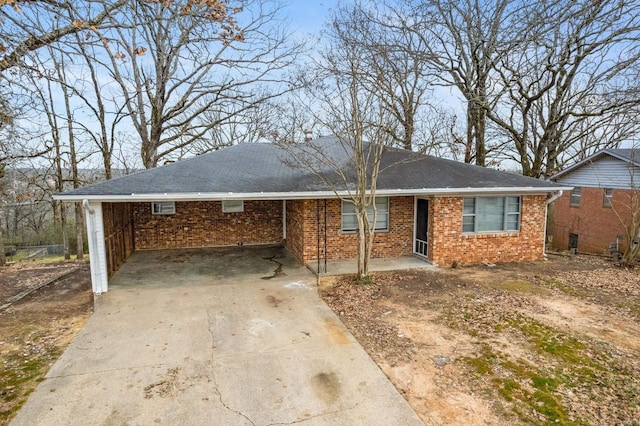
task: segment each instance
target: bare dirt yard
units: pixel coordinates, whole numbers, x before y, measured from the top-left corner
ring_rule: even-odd
[[[616,267],[609,260],[586,256],[567,257],[550,256],[548,261],[425,271],[402,271],[374,274],[372,284],[357,286],[349,276],[338,279],[333,288],[322,292],[323,298],[339,316],[427,425],[563,424],[590,425],[640,425],[640,270],[627,270]]]
[[[89,267],[85,262],[66,262],[53,264],[35,263],[22,263],[10,265],[0,268],[0,425],[7,425],[52,365],[85,324],[93,308],[93,298],[91,290]]]

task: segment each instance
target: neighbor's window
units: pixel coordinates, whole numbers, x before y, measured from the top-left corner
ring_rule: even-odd
[[[223,201],[222,202],[222,210],[224,213],[228,213],[243,212],[244,210],[244,204],[243,200],[225,200]]]
[[[520,224],[521,200],[520,196],[512,196],[508,197],[484,197],[464,198],[463,209],[463,233],[481,233],[511,231],[519,231]]]
[[[604,191],[603,206],[606,207],[612,207],[613,193],[613,189],[611,188],[605,188]]]
[[[161,215],[170,215],[175,214],[175,202],[152,202],[152,214]]]
[[[570,198],[570,205],[573,206],[580,206],[581,200],[581,189],[580,187],[576,187],[571,191]]]
[[[389,227],[389,197],[376,197],[375,204],[377,212],[377,216],[375,226],[375,231],[387,231]],[[342,205],[342,232],[353,232],[357,230],[358,226],[354,204],[343,200]],[[367,211],[369,221],[373,221],[373,205],[369,205]]]

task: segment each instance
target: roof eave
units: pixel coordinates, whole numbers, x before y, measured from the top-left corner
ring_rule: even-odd
[[[86,200],[93,201],[116,202],[157,201],[168,200],[181,201],[226,200],[240,199],[247,200],[270,200],[317,199],[334,198],[338,196],[349,196],[349,191],[304,191],[302,192],[269,192],[235,193],[231,192],[223,193],[157,193],[110,195],[73,195],[57,194],[53,196],[54,200],[73,202]],[[573,189],[569,186],[550,186],[548,187],[507,187],[485,188],[435,188],[384,190],[377,190],[375,195],[382,196],[455,196],[477,194],[506,195],[529,194],[542,194]]]

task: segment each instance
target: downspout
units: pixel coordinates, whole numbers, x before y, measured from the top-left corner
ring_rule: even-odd
[[[546,254],[547,236],[548,214],[549,205],[563,195],[563,190],[560,190],[547,199],[545,206],[545,220],[544,224],[543,243],[543,258]]]
[[[87,199],[83,199],[82,204],[83,208],[87,214],[89,220],[88,224],[92,231],[87,233],[90,240],[90,267],[93,290],[95,294],[100,295],[102,289],[97,285],[99,282],[99,268],[97,262],[97,240],[95,218],[95,211],[90,207]]]

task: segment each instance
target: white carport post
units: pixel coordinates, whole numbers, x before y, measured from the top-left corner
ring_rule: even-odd
[[[108,281],[104,229],[102,206],[101,202],[89,201],[85,199],[83,202],[83,207],[86,213],[86,221],[89,250],[92,289],[95,294],[100,294],[108,291]]]

